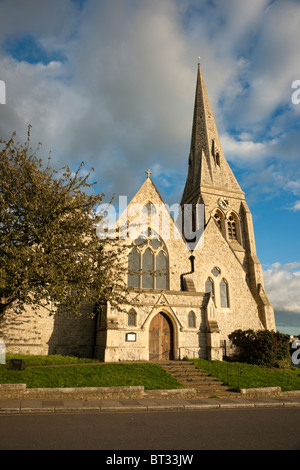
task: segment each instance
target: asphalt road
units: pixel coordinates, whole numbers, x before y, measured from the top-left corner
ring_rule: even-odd
[[[0,415],[0,450],[109,450],[116,451],[133,450],[137,456],[137,450],[168,451],[188,450],[300,450],[299,424],[300,420],[300,409],[268,409],[226,410],[213,410],[173,412],[155,412],[80,414]]]

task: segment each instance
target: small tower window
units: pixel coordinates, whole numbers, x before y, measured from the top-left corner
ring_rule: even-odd
[[[228,234],[228,238],[231,240],[238,240],[238,222],[236,217],[232,214],[230,214],[227,221]]]
[[[224,215],[221,211],[217,209],[214,214],[213,216],[216,223],[221,232],[224,233]]]
[[[222,230],[222,222],[220,214],[217,211],[214,216],[214,218],[220,230]]]

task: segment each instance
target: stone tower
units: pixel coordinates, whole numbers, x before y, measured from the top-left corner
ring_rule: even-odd
[[[256,254],[255,240],[251,213],[245,199],[245,194],[240,187],[224,155],[206,88],[200,64],[198,69],[191,142],[188,164],[188,175],[181,202],[182,206],[189,204],[204,204],[205,227],[204,236],[206,246],[210,246],[212,262],[216,257],[215,250],[222,250],[226,264],[227,252],[231,253],[238,263],[234,270],[240,278],[240,286],[233,292],[231,287],[231,298],[243,297],[242,291],[243,279],[249,289],[256,304],[260,321],[264,329],[275,330],[275,322],[273,309],[264,290],[264,283],[261,265]],[[211,234],[210,224],[215,224],[226,246],[222,248],[216,236]],[[202,284],[198,286],[200,290],[210,290],[209,281],[205,287],[203,283],[208,281],[203,278]],[[207,264],[209,260],[202,260],[197,269],[201,272],[203,268],[203,263]],[[247,315],[254,315],[255,309],[251,308]],[[243,315],[244,308],[240,308],[240,314]],[[229,278],[233,276],[233,271],[228,274]],[[199,263],[201,258],[201,251],[198,255]],[[245,296],[244,302],[248,303]]]

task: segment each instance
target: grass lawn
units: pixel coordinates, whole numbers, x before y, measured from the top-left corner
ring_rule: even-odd
[[[144,386],[146,390],[185,388],[180,383],[157,364],[151,363],[115,363],[111,364],[103,363],[99,364],[98,360],[55,355],[51,356],[23,356],[6,354],[7,365],[0,365],[0,383],[25,383],[28,388],[90,387],[131,386]],[[294,368],[283,370],[266,368],[243,363],[220,362],[198,359],[192,361],[198,367],[214,376],[234,390],[238,390],[239,386],[238,370],[242,370],[240,377],[240,388],[254,388],[276,386],[280,386],[283,391],[300,390],[300,369]],[[11,358],[23,359],[28,367],[23,371],[8,371],[8,363]]]
[[[239,370],[241,370],[240,379],[240,388],[255,388],[280,386],[283,391],[300,390],[300,368],[280,369],[270,369],[263,367],[243,363],[231,362],[208,361],[203,359],[198,359],[193,361],[197,367],[217,378],[234,390],[238,390],[239,386]]]
[[[79,359],[74,357],[54,356],[33,356],[7,355],[7,365],[0,365],[0,383],[22,383],[26,384],[28,388],[49,388],[72,387],[99,387],[122,386],[144,386],[145,390],[168,389],[185,388],[158,365],[151,363],[138,363],[134,364],[119,363],[111,364],[99,363],[92,359]],[[14,371],[8,370],[8,363],[11,358],[23,359],[28,367],[23,371]],[[64,364],[71,364],[73,365],[63,367]],[[91,366],[90,363],[96,363]]]

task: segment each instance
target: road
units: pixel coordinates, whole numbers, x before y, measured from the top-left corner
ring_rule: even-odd
[[[173,412],[100,413],[70,414],[40,414],[0,415],[0,450],[113,450],[117,451],[128,450],[149,450],[153,451],[168,450],[209,450],[300,450],[299,424],[300,420],[300,408],[268,409],[183,411]]]

